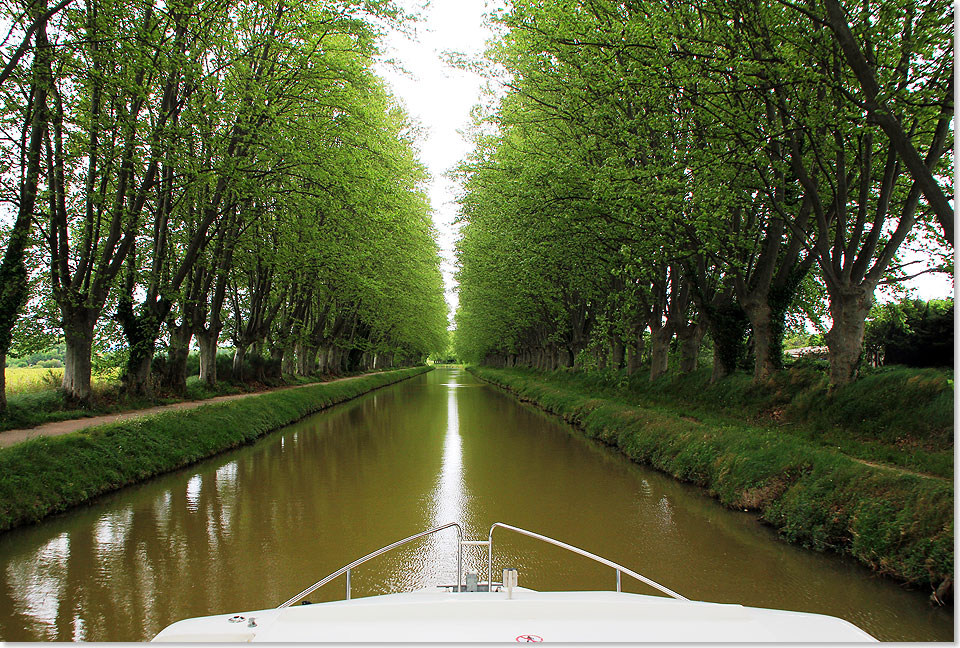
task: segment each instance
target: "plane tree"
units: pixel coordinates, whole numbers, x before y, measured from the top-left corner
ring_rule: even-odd
[[[4,126],[8,136],[15,143],[6,149],[3,169],[15,178],[14,185],[4,189],[3,200],[16,215],[11,227],[6,234],[6,244],[0,264],[0,367],[4,367],[13,337],[14,326],[29,297],[30,279],[26,259],[32,240],[32,231],[41,182],[43,147],[49,120],[48,97],[52,83],[51,72],[52,53],[47,36],[47,23],[66,3],[50,8],[41,0],[23,8],[17,7],[14,24],[23,34],[20,44],[10,55],[0,75],[0,91],[7,106],[3,113],[14,117]],[[5,378],[0,371],[0,413],[6,410]],[[21,62],[32,41],[34,50],[28,66],[22,66]],[[26,104],[22,100],[23,95],[27,97]]]

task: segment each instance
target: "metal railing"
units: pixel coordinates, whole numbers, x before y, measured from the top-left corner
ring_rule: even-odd
[[[460,525],[454,521],[408,537],[381,548],[341,568],[317,582],[280,605],[278,608],[285,608],[299,601],[308,595],[341,575],[346,573],[346,600],[351,598],[350,570],[380,555],[409,542],[452,527],[457,528],[458,542],[457,580],[458,584],[462,581],[462,554],[463,534]]]
[[[463,546],[486,546],[488,555],[487,585],[488,591],[493,591],[492,569],[493,559],[493,534],[495,529],[503,528],[562,548],[614,569],[616,573],[616,591],[621,593],[621,574],[625,574],[675,599],[688,600],[683,596],[621,565],[574,546],[537,533],[503,523],[497,522],[491,525],[487,540],[464,540],[462,530],[458,523],[451,522],[408,537],[381,548],[341,568],[307,588],[278,607],[283,608],[290,606],[341,575],[346,574],[346,600],[351,599],[351,570],[371,559],[409,542],[452,527],[456,528],[458,537],[457,562],[457,591],[463,591]]]
[[[554,539],[547,536],[502,523],[496,522],[491,526],[486,543],[488,547],[488,583],[492,576],[492,567],[493,533],[496,528],[503,528],[562,548],[600,563],[616,570],[616,591],[621,593],[621,572],[662,592],[673,598],[681,600],[689,600],[681,595],[621,565],[574,546]]]

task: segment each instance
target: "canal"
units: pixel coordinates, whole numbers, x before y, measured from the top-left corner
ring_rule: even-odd
[[[273,607],[350,561],[393,541],[450,520],[460,522],[468,539],[485,538],[492,522],[501,521],[551,536],[621,563],[693,599],[831,614],[847,619],[881,639],[899,641],[953,641],[953,614],[930,606],[923,592],[909,591],[849,561],[789,546],[751,515],[727,510],[694,488],[637,465],[458,369],[440,369],[367,395],[292,425],[251,445],[101,499],[94,504],[0,536],[0,641],[142,641],[181,618]],[[613,571],[567,552],[501,531],[495,535],[495,568],[518,567],[521,585],[537,589],[614,589]],[[455,534],[448,530],[371,561],[352,573],[354,597],[454,582]],[[345,581],[341,578],[308,597],[313,602],[343,598]],[[485,575],[485,554],[466,554],[466,566]],[[647,587],[624,578],[624,590],[652,594]]]

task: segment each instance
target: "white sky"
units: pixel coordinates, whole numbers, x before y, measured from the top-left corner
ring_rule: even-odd
[[[479,75],[454,68],[444,62],[444,52],[460,52],[473,59],[481,55],[492,33],[485,27],[484,14],[490,4],[500,4],[489,0],[401,0],[401,4],[420,11],[425,20],[417,26],[414,40],[393,32],[385,40],[385,58],[397,60],[408,73],[403,73],[386,64],[378,64],[377,71],[388,82],[411,116],[423,129],[420,158],[433,176],[429,193],[443,258],[442,269],[451,319],[457,304],[453,274],[455,269],[453,251],[456,234],[453,222],[457,215],[456,185],[443,175],[471,152],[471,146],[460,133],[469,125],[471,108],[479,102],[484,81]],[[954,295],[953,278],[940,275],[926,275],[904,284],[917,297],[926,300]],[[877,299],[882,302],[895,299],[891,290],[879,289]]]

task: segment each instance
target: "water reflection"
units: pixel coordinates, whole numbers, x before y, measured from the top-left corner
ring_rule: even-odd
[[[48,639],[56,638],[56,624],[61,604],[60,593],[70,553],[70,539],[68,533],[62,533],[48,541],[31,554],[12,561],[7,565],[6,573],[11,595],[17,604],[17,612],[28,619],[41,638]]]
[[[85,632],[86,628],[84,620],[79,616],[74,616],[72,622],[73,631],[71,637],[71,641],[76,642],[85,641]]]
[[[463,453],[457,409],[457,399],[454,390],[450,388],[447,400],[447,424],[444,439],[441,469],[433,497],[435,508],[433,516],[434,526],[454,521],[463,524],[466,498],[463,477]]]
[[[97,545],[96,551],[98,555],[105,556],[122,552],[126,544],[127,538],[133,519],[133,510],[127,507],[119,511],[106,513],[99,518],[94,527],[94,535]]]
[[[201,474],[195,474],[190,480],[187,485],[185,494],[187,511],[196,512],[199,510],[200,495],[203,481]]]
[[[436,478],[436,487],[431,496],[433,510],[429,526],[434,527],[456,521],[463,527],[465,520],[467,496],[464,483],[463,466],[463,452],[459,421],[455,383],[441,383],[447,390],[446,407],[446,427],[443,439],[442,458],[439,472]],[[424,574],[419,580],[422,586],[456,583],[457,534],[453,529],[431,535],[428,539],[426,554],[423,559],[410,564],[409,569],[419,571]]]

